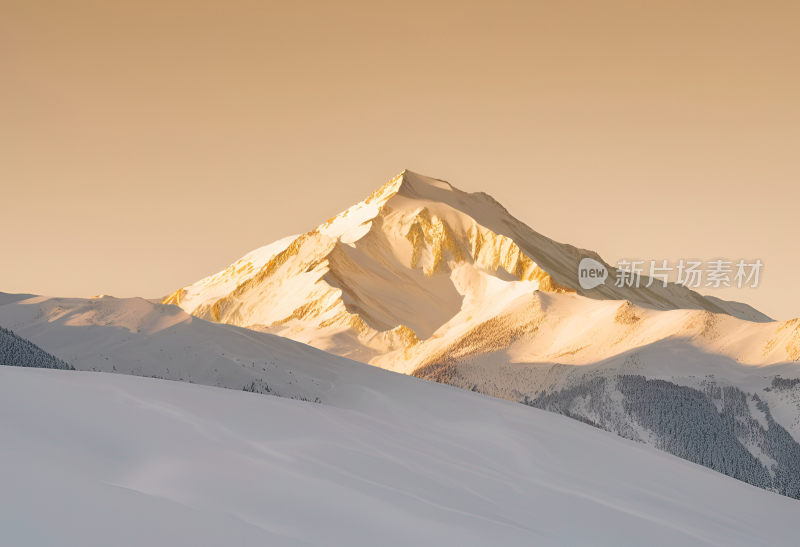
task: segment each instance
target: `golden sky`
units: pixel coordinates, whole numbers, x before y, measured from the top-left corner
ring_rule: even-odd
[[[613,264],[618,258],[761,258],[766,265],[760,289],[723,291],[720,296],[748,302],[778,319],[800,316],[800,225],[800,5],[797,1],[463,2],[70,1],[0,0],[0,231],[0,291],[71,295],[160,296],[221,268],[249,250],[286,235],[306,231],[362,198],[404,168],[447,180],[463,190],[489,192],[519,218],[544,235],[597,251]]]

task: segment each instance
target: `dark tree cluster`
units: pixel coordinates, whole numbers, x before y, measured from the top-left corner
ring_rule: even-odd
[[[663,380],[649,379],[635,374],[604,377],[595,377],[563,389],[544,393],[533,399],[525,396],[522,403],[563,414],[631,439],[642,440],[641,429],[645,430],[657,447],[672,454],[754,485],[800,500],[800,446],[787,431],[774,420],[766,403],[753,394],[748,394],[734,387],[711,383],[700,390]],[[796,386],[795,380],[788,380],[775,386],[784,389]]]
[[[28,340],[18,336],[13,331],[0,327],[0,365],[26,367],[44,368],[74,370],[74,367],[50,354],[46,352]]]

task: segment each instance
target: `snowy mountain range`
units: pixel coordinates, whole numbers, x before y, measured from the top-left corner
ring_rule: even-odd
[[[0,434],[11,449],[0,451],[0,476],[6,486],[0,500],[0,538],[15,544],[220,544],[367,545],[380,534],[383,544],[485,545],[489,543],[793,545],[797,502],[722,476],[800,499],[800,320],[777,322],[744,304],[703,296],[682,286],[615,287],[616,272],[595,253],[549,240],[518,221],[486,193],[467,194],[442,181],[405,171],[364,200],[304,235],[289,237],[253,251],[220,272],[178,290],[160,301],[140,298],[62,298],[0,292],[0,361],[9,365],[77,369],[84,372],[0,368]],[[581,259],[591,258],[609,269],[610,282],[586,291],[576,280]],[[103,515],[108,527],[83,533],[81,508]],[[133,512],[147,524],[139,529],[126,514]],[[45,514],[48,527],[30,519]]]
[[[636,440],[643,441],[754,484],[797,497],[800,492],[800,386],[780,383],[800,377],[800,320],[778,322],[744,304],[703,296],[679,284],[616,287],[617,272],[596,253],[553,241],[524,225],[486,193],[464,193],[446,182],[405,171],[360,202],[307,233],[283,239],[252,252],[220,272],[178,290],[162,300],[201,318],[284,336],[347,358],[563,413]],[[660,389],[666,405],[675,398],[691,396],[698,404],[696,419],[709,424],[731,444],[734,463],[708,453],[693,440],[700,432],[655,419],[660,409],[633,410],[643,389]],[[583,290],[577,280],[578,265],[583,257],[595,260],[608,268],[610,281],[596,288]],[[664,383],[640,385],[640,378]]]

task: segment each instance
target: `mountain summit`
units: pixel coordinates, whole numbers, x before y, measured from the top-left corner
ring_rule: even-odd
[[[487,193],[465,193],[447,182],[405,170],[355,205],[305,234],[285,238],[249,253],[224,270],[172,293],[162,302],[179,306],[188,312],[205,319],[269,331],[365,362],[393,351],[407,349],[430,337],[468,305],[485,311],[514,296],[540,292],[573,293],[604,300],[624,300],[652,309],[699,309],[757,321],[769,319],[748,306],[704,297],[679,285],[635,289],[614,287],[613,279],[606,285],[584,292],[577,283],[578,264],[584,256],[603,262],[596,253],[553,241],[520,222]]]

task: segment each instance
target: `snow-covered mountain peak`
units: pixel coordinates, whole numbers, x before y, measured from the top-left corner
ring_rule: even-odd
[[[766,316],[744,305],[706,298],[680,285],[635,289],[614,287],[613,282],[586,293],[577,284],[577,266],[586,255],[601,261],[598,254],[551,240],[520,222],[487,193],[465,193],[447,182],[404,170],[364,199],[303,235],[286,238],[247,254],[222,271],[177,291],[163,300],[205,319],[270,331],[342,355],[367,362],[396,351],[406,351],[423,340],[431,338],[466,308],[481,310],[462,318],[469,323],[509,298],[536,291],[576,294],[598,300],[628,300],[637,305],[654,309],[701,309],[751,320],[767,320]]]
[[[399,192],[411,196],[415,195],[422,196],[433,196],[439,191],[465,194],[446,181],[429,177],[406,169],[400,174],[401,180],[399,187]]]
[[[417,174],[406,169],[373,192],[365,199],[333,217],[315,229],[315,231],[347,244],[353,243],[365,235],[369,230],[371,221],[390,212],[402,211],[406,214],[417,214],[432,207],[437,210],[436,204],[452,208],[454,213],[468,216],[480,204],[471,202],[480,202],[486,198],[476,194],[469,194],[457,189],[447,182]]]

